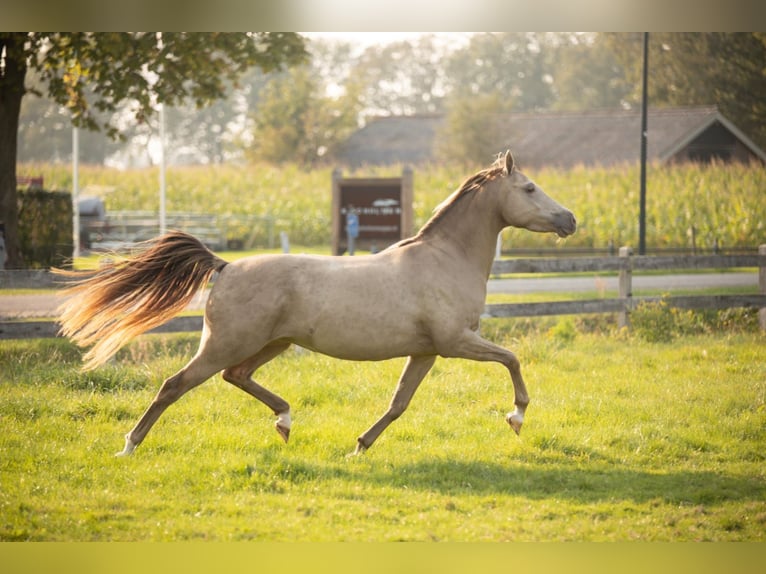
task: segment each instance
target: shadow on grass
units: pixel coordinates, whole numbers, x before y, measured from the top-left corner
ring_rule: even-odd
[[[504,465],[493,463],[450,461],[429,461],[399,468],[391,473],[376,472],[374,479],[382,482],[450,494],[454,493],[487,495],[502,494],[537,499],[555,497],[566,498],[584,502],[594,502],[616,500],[629,500],[641,502],[657,499],[679,504],[706,504],[728,500],[762,500],[766,492],[766,486],[756,478],[720,474],[707,471],[686,471],[655,473],[621,467],[584,468],[578,464],[561,463],[541,465]]]
[[[295,484],[325,480],[338,480],[389,488],[404,488],[448,495],[468,495],[485,496],[498,495],[517,496],[532,499],[560,498],[583,503],[611,502],[623,500],[641,503],[655,500],[669,504],[686,505],[702,505],[727,501],[762,501],[766,496],[766,484],[756,477],[738,476],[705,471],[690,471],[648,472],[623,466],[598,464],[590,468],[578,462],[561,462],[540,464],[511,462],[507,464],[472,461],[434,460],[400,465],[390,464],[379,467],[366,461],[359,465],[352,462],[326,465],[292,460],[271,467],[272,477]]]

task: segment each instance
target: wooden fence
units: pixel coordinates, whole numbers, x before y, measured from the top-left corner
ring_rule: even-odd
[[[543,273],[590,272],[619,271],[619,288],[617,297],[586,300],[531,303],[496,304],[486,305],[484,317],[512,317],[596,313],[619,313],[619,326],[628,325],[629,314],[639,303],[660,301],[661,297],[634,297],[632,293],[632,271],[667,271],[755,267],[759,269],[759,293],[750,295],[701,295],[664,297],[669,306],[686,309],[722,309],[734,307],[758,307],[761,328],[766,330],[766,245],[761,245],[757,254],[747,255],[661,256],[633,256],[631,248],[621,247],[617,256],[589,258],[553,259],[512,259],[495,261],[492,274],[519,273]]]
[[[487,304],[483,317],[514,317],[598,313],[618,313],[619,325],[628,325],[630,312],[640,303],[665,300],[669,306],[686,309],[722,309],[736,307],[758,308],[761,328],[766,330],[766,245],[761,245],[757,254],[739,255],[667,256],[633,256],[631,248],[620,248],[618,256],[562,258],[554,259],[526,258],[499,260],[493,264],[492,275],[527,273],[618,272],[619,277],[618,297],[582,300],[529,303]],[[759,268],[759,293],[740,295],[702,295],[661,297],[634,297],[632,293],[632,275],[634,271],[725,269],[731,268]],[[50,321],[0,321],[0,339],[41,338],[57,336],[58,323]],[[202,329],[202,316],[183,316],[174,319],[152,331],[158,333],[197,331]],[[0,287],[19,287],[20,283],[3,274],[15,273],[8,271],[0,273]],[[45,272],[31,272],[29,277],[35,277],[42,285],[50,281]]]

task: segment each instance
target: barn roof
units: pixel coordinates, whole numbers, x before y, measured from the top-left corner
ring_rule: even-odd
[[[502,114],[497,119],[501,127],[499,132],[506,135],[496,144],[497,150],[512,149],[520,165],[537,167],[544,166],[571,167],[579,164],[608,166],[623,163],[637,163],[640,158],[640,111],[599,110],[584,112],[551,112]],[[435,144],[439,130],[445,120],[443,114],[381,117],[373,120],[352,135],[343,147],[337,160],[351,166],[400,163],[419,164],[439,160],[435,155]],[[766,154],[713,106],[648,110],[647,156],[649,161],[667,161],[672,159],[712,126],[717,125],[728,131],[748,153],[766,162]]]
[[[386,116],[374,118],[362,128],[353,133],[344,144],[338,157],[342,162],[352,166],[367,165],[386,165],[398,163],[420,164],[433,161],[433,148],[437,132],[445,119],[441,114],[424,114],[407,116]]]

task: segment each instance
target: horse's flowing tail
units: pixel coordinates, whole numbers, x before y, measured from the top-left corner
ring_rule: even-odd
[[[76,271],[54,270],[57,274],[74,279],[74,285],[65,289],[61,295],[70,296],[60,309],[61,333],[82,347],[93,345],[84,356],[83,370],[91,370],[104,363],[128,340],[167,321],[185,308],[200,288],[207,284],[213,273],[222,269],[228,263],[208,250],[197,238],[181,232],[172,232],[140,244],[138,253],[123,261],[116,262],[96,271]]]

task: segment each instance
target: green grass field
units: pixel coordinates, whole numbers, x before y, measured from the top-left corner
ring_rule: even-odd
[[[0,540],[67,541],[271,540],[294,541],[487,541],[614,540],[627,541],[766,540],[766,341],[763,334],[741,330],[679,337],[668,343],[652,343],[613,329],[585,331],[566,327],[568,320],[551,319],[551,327],[496,333],[520,357],[532,400],[521,436],[516,438],[503,419],[512,406],[512,386],[502,366],[440,359],[403,416],[361,457],[346,458],[357,438],[385,409],[404,360],[369,363],[343,362],[299,350],[288,352],[259,371],[258,381],[291,401],[295,421],[289,445],[281,442],[268,409],[217,377],[187,395],[165,413],[132,458],[112,457],[164,378],[182,365],[197,347],[194,335],[144,336],[125,347],[111,364],[87,375],[79,372],[80,351],[64,340],[3,342],[0,355]]]

